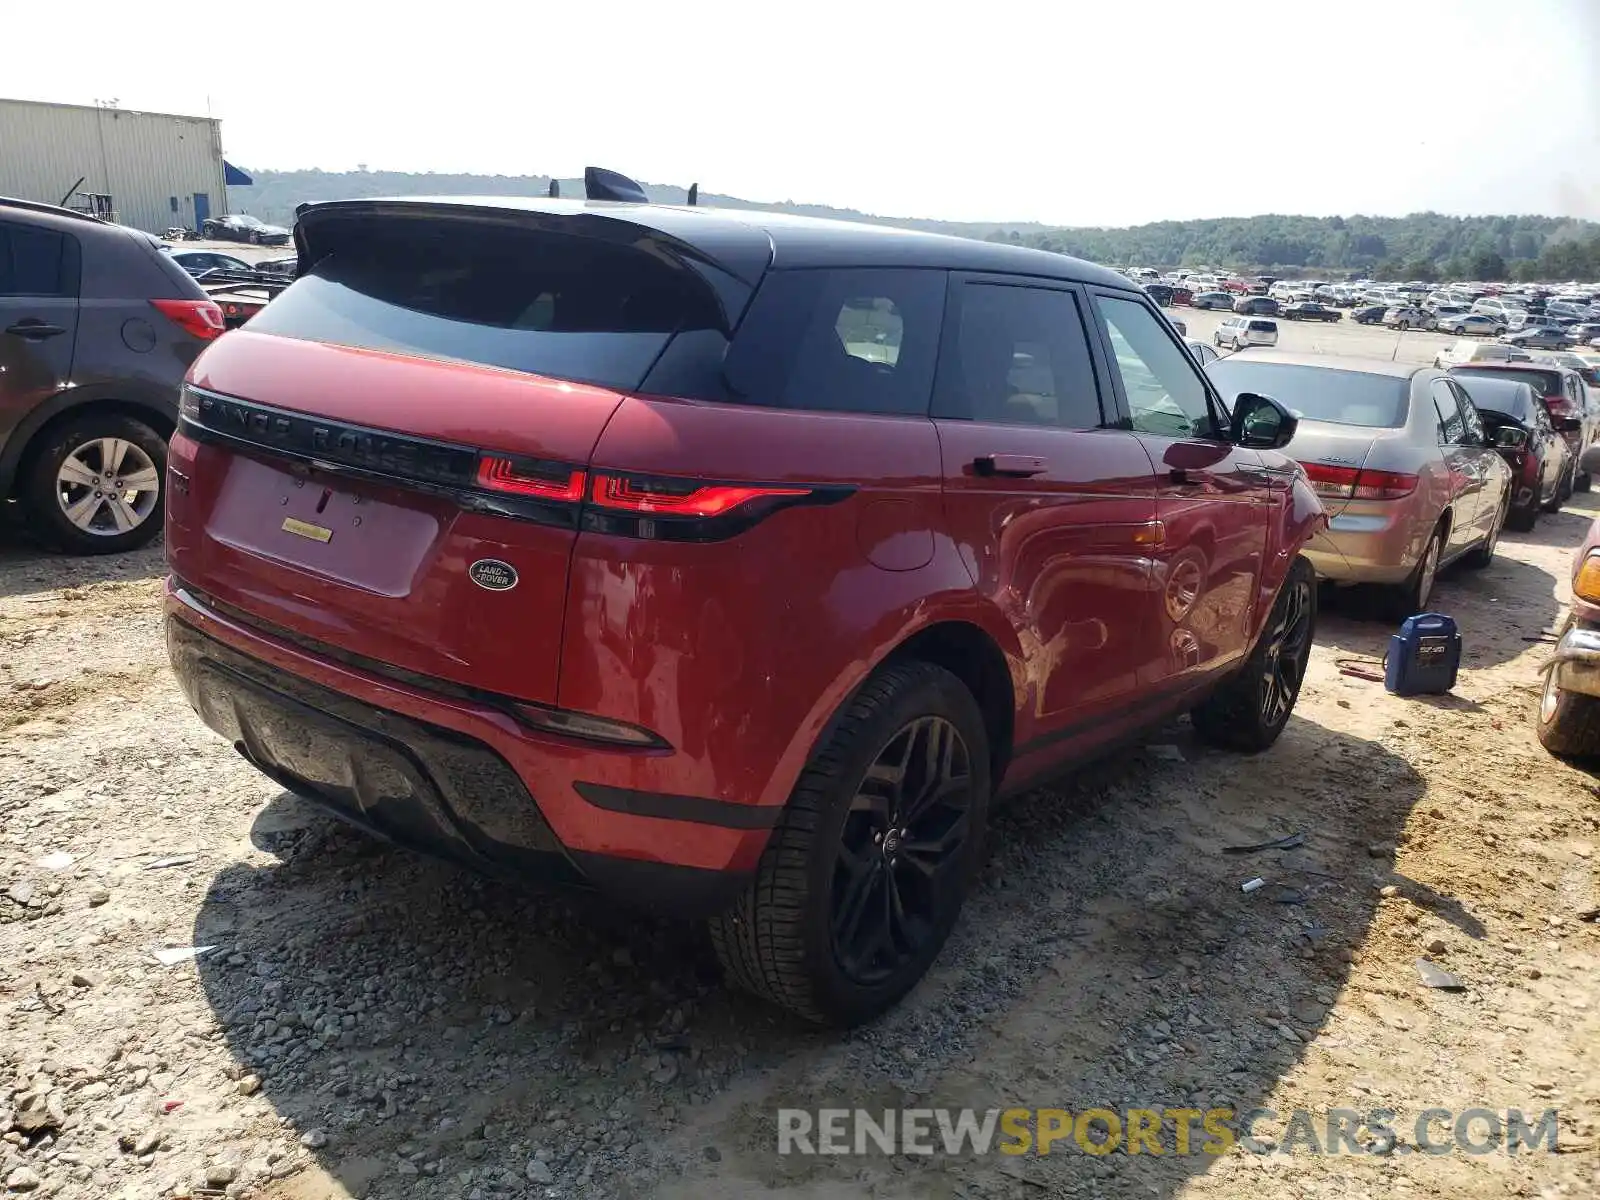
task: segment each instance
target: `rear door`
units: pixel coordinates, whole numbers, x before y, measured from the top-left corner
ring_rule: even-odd
[[[1026,699],[1017,732],[1019,758],[1049,748],[1069,753],[1072,741],[1093,740],[1113,730],[1140,690],[1140,669],[1155,635],[1149,557],[1158,532],[1153,465],[1139,440],[1116,426],[1114,403],[1086,331],[1086,299],[1081,289],[1001,276],[957,275],[952,278],[933,413],[941,444],[946,513],[952,534],[964,548],[980,592],[996,602],[1017,631],[1026,659]]]
[[[1224,436],[1227,408],[1147,303],[1124,294],[1096,291],[1092,302],[1116,387],[1132,429],[1155,465],[1161,541],[1153,550],[1157,573],[1157,652],[1144,666],[1147,679],[1193,682],[1240,659],[1247,650],[1265,548],[1270,478],[1256,452],[1233,445]]]
[[[70,385],[78,317],[79,250],[77,240],[60,231],[18,222],[0,221],[0,438],[6,434],[39,403]]]
[[[1459,399],[1457,387],[1448,379],[1441,377],[1433,381],[1430,390],[1437,418],[1440,449],[1449,473],[1452,517],[1445,553],[1447,558],[1459,553],[1480,536],[1479,523],[1487,474],[1481,459],[1482,446],[1473,444],[1466,416]]]

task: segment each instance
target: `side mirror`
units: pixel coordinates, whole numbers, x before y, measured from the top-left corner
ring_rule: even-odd
[[[1557,431],[1563,433],[1576,432],[1582,429],[1582,419],[1574,417],[1559,417],[1554,422]]]
[[[1520,449],[1526,446],[1528,439],[1528,433],[1525,429],[1514,426],[1502,426],[1496,433],[1493,444],[1496,448],[1513,449]]]
[[[1247,392],[1238,394],[1234,402],[1229,439],[1235,444],[1248,448],[1269,449],[1280,449],[1291,441],[1297,429],[1298,419],[1274,398]]]

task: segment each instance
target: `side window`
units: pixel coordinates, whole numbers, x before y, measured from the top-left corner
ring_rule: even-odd
[[[1461,444],[1465,427],[1463,418],[1453,390],[1442,378],[1433,383],[1431,391],[1438,420],[1440,444],[1453,445]]]
[[[54,231],[23,225],[0,222],[0,295],[25,296],[60,296],[73,294],[67,283],[65,236]]]
[[[1076,297],[1071,292],[1005,284],[969,283],[960,288],[956,310],[956,327],[946,343],[949,360],[941,363],[935,415],[967,418],[986,422],[1087,430],[1099,427],[1103,421],[1089,346]]]
[[[1107,327],[1115,369],[1121,378],[1135,431],[1174,437],[1217,437],[1216,423],[1202,377],[1194,363],[1150,309],[1136,301],[1096,295],[1095,301]]]
[[[1465,433],[1464,444],[1482,446],[1487,445],[1487,438],[1481,416],[1469,395],[1458,385],[1451,384],[1455,394],[1462,418]]]
[[[770,407],[898,415],[928,414],[948,277],[944,271],[904,269],[799,269],[768,272],[726,356],[725,377],[741,402]]]

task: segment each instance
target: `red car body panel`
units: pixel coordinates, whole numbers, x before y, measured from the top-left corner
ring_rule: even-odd
[[[423,674],[536,702],[554,703],[566,576],[576,531],[462,511],[450,501],[408,489],[352,481],[330,490],[271,462],[196,443],[179,435],[168,454],[174,466],[193,480],[190,492],[169,503],[169,558],[177,576],[202,581],[218,598],[330,645]],[[622,398],[615,392],[512,373],[241,332],[225,334],[197,366],[191,382],[213,392],[365,427],[583,464]],[[486,557],[512,563],[522,578],[516,590],[493,594],[459,587],[466,565]],[[288,517],[336,531],[325,544],[282,528]]]

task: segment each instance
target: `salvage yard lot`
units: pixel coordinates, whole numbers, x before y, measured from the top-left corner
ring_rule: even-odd
[[[0,556],[0,1125],[28,1128],[0,1143],[0,1181],[62,1198],[226,1194],[294,1200],[536,1196],[825,1197],[1083,1196],[1184,1198],[1594,1196],[1600,1188],[1600,925],[1580,919],[1597,895],[1600,795],[1593,776],[1546,756],[1530,728],[1548,628],[1565,602],[1568,558],[1593,513],[1585,496],[1526,536],[1508,535],[1489,570],[1444,576],[1435,603],[1463,625],[1467,658],[1454,696],[1406,701],[1338,670],[1338,659],[1380,657],[1389,628],[1348,596],[1325,607],[1306,687],[1281,742],[1256,759],[1205,750],[1181,722],[1113,760],[1023,798],[997,817],[983,879],[933,974],[899,1009],[850,1035],[811,1031],[723,986],[701,933],[570,897],[529,896],[372,842],[277,789],[198,723],[168,675],[159,616],[160,549],[98,562],[52,559],[10,542]],[[1059,1146],[1049,1157],[777,1157],[778,1108],[1022,1107],[1391,1108],[1404,1142],[1425,1108],[1559,1109],[1559,1153],[1297,1155],[1089,1156]],[[1448,337],[1280,321],[1282,345],[1429,360]],[[1466,983],[1454,994],[1419,986],[1415,959],[1429,957]],[[1296,833],[1304,845],[1242,857],[1220,850]],[[162,966],[153,949],[210,946],[198,959]],[[1220,316],[1181,310],[1193,336],[1206,337]]]

